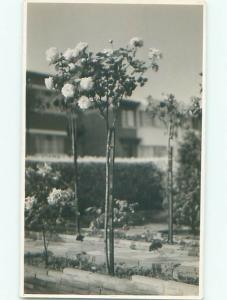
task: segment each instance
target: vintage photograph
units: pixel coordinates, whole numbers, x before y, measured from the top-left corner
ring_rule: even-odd
[[[25,142],[24,169],[23,222],[22,297],[80,298],[85,297],[113,298],[120,297],[128,298],[173,299],[201,299],[202,291],[203,191],[203,177],[202,166],[204,151],[203,146],[204,119],[204,7],[203,2],[177,4],[148,2],[144,3],[121,3],[37,2],[28,1],[25,5],[25,42],[24,87],[25,93],[24,110],[25,114],[24,131]]]

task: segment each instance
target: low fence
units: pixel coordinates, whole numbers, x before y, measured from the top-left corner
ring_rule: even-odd
[[[130,278],[132,279],[123,279],[76,269],[68,268],[64,269],[63,272],[41,269],[41,268],[25,265],[25,273],[24,282],[25,294],[47,294],[90,295],[119,295],[123,294],[128,295],[152,295],[175,296],[198,296],[199,292],[199,287],[197,286],[171,281],[166,281],[158,279],[135,275]]]

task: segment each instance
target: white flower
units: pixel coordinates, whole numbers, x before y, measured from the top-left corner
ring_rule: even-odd
[[[80,52],[81,52],[87,49],[88,45],[88,43],[84,42],[79,42],[75,48],[74,50]]]
[[[45,85],[47,89],[53,89],[54,85],[54,82],[52,77],[47,77],[49,78],[45,78]]]
[[[80,86],[82,90],[89,91],[93,88],[94,83],[92,77],[85,77],[81,79],[80,82]]]
[[[74,51],[74,49],[68,48],[63,54],[64,58],[68,60],[69,60],[73,57]]]
[[[50,63],[55,63],[56,61],[59,57],[59,52],[57,48],[56,47],[53,47],[49,48],[46,52],[46,60]]]
[[[112,55],[113,53],[113,49],[107,48],[108,49],[103,49],[103,53],[107,55],[108,56]]]
[[[45,163],[43,165],[39,165],[38,168],[37,173],[42,176],[44,177],[45,176],[51,172],[52,170],[51,166],[49,164]]]
[[[87,109],[91,106],[91,102],[88,97],[84,96],[80,97],[80,98],[78,102],[78,106],[83,110],[86,110]]]
[[[64,97],[67,98],[73,97],[75,92],[75,88],[74,85],[70,84],[71,83],[68,83],[64,84],[64,85],[61,91]]]
[[[35,202],[36,202],[36,198],[34,196],[30,197],[29,196],[25,198],[25,208],[26,210],[30,210]]]
[[[134,37],[130,40],[129,45],[133,48],[138,47],[142,47],[143,45],[143,40],[140,38],[138,37]]]
[[[162,52],[161,54],[160,50],[154,48],[150,48],[149,51],[148,57],[153,61],[154,61],[158,60],[162,58]]]
[[[62,190],[60,189],[53,188],[53,189],[50,193],[47,199],[48,203],[48,204],[53,205],[57,203],[61,200],[62,196]]]
[[[69,63],[68,68],[69,66],[70,71],[74,71],[76,67],[77,66],[73,63]]]

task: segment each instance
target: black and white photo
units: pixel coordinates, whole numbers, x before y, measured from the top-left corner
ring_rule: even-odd
[[[25,133],[23,219],[24,224],[23,247],[22,296],[27,297],[47,297],[76,298],[87,297],[114,298],[118,297],[160,299],[202,299],[203,214],[204,90],[204,3],[198,1],[179,4],[160,2],[129,3],[69,2],[28,1],[25,5],[25,64],[24,68],[25,112]]]

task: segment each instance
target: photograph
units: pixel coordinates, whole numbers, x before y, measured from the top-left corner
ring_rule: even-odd
[[[21,296],[29,298],[46,298],[173,299],[203,299],[203,273],[204,139],[204,119],[205,99],[204,94],[205,9],[203,1],[172,2],[156,1],[133,2],[65,1],[28,1],[24,5],[24,61],[23,65],[24,87],[24,118],[23,191],[21,200],[22,212]]]

